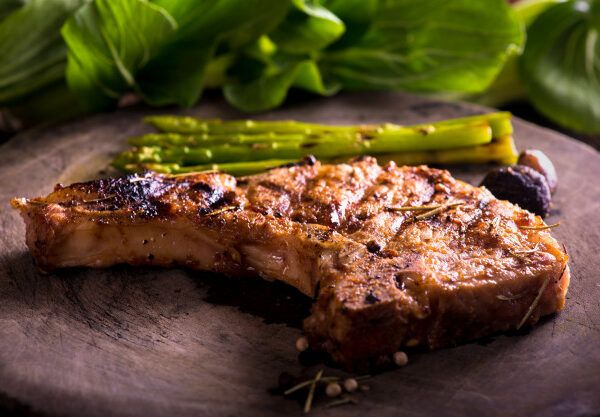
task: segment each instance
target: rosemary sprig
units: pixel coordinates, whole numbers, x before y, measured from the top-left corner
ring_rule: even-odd
[[[501,300],[506,301],[510,301],[519,299],[526,295],[528,291],[525,291],[516,295],[511,296],[497,295],[496,297]]]
[[[284,392],[284,395],[288,395],[310,385],[313,381],[313,379],[309,379],[311,380],[304,381],[295,385]],[[325,383],[333,382],[337,382],[341,379],[338,377],[321,377],[320,380],[322,382],[327,382]]]
[[[99,202],[111,199],[116,197],[118,195],[114,194],[112,194],[105,197],[94,199],[86,200],[82,200],[83,203],[92,203]]]
[[[131,179],[130,178],[129,182],[132,183],[143,181],[151,180],[149,179],[151,178],[143,177],[136,177]]]
[[[305,381],[299,383],[285,391],[283,392],[284,396],[287,395],[291,394],[305,387],[309,386],[312,383],[313,379]]]
[[[564,243],[565,242],[561,242],[562,248],[565,253],[568,256],[569,255],[566,247]]]
[[[523,317],[517,327],[518,331],[525,323],[532,313],[533,311],[537,306],[541,297],[547,286],[550,280],[551,276],[549,275],[544,281],[541,286],[536,297]]]
[[[551,278],[550,274],[544,281],[536,297],[517,327],[517,331],[522,327],[533,311],[537,305]],[[559,279],[562,277],[568,265],[566,262],[560,274],[558,275]]]
[[[40,201],[32,199],[31,200],[27,200],[27,203],[39,206],[46,206],[50,204],[52,204],[52,202],[42,201]]]
[[[308,395],[304,406],[304,411],[303,409],[304,414],[308,414],[310,411],[312,403],[317,382],[319,381],[323,373],[323,370],[320,370],[312,381],[310,386]]]
[[[494,228],[498,226],[500,222],[500,217],[495,217],[490,223],[489,227],[487,232],[490,233],[492,232]]]
[[[560,221],[557,223],[549,225],[537,226],[518,226],[519,229],[530,230],[543,230],[552,228],[557,227],[563,223]]]
[[[335,376],[323,376],[323,370],[320,370],[314,378],[304,381],[303,381],[284,391],[283,395],[286,396],[308,387],[309,391],[305,403],[303,411],[305,415],[310,411],[314,397],[317,385],[322,383],[326,384],[334,382],[340,382],[342,378]],[[372,375],[367,374],[359,376],[353,378],[356,382],[371,378]],[[356,403],[357,402],[353,397],[350,402]],[[334,405],[330,405],[329,407],[342,404],[343,403],[337,404],[337,400]],[[361,390],[363,390],[364,385],[360,385]],[[344,396],[348,396],[348,394],[344,394]],[[346,403],[347,401],[342,402]]]
[[[357,404],[358,402],[356,399],[349,395],[344,395],[342,399],[337,400],[330,402],[325,405],[325,408],[329,408],[342,405],[351,403],[353,404]]]
[[[539,251],[539,244],[536,244],[534,248],[529,250],[525,250],[513,251],[509,249],[507,249],[508,253],[512,256],[522,261],[522,262],[526,262],[530,260],[526,257],[522,255],[525,254],[530,254]]]
[[[431,205],[427,206],[413,206],[391,207],[385,208],[389,211],[396,212],[413,211],[417,211],[430,210],[435,209],[441,207],[441,205]]]
[[[527,262],[529,259],[526,257],[520,254],[509,249],[507,249],[507,252],[512,256],[518,259],[523,262]]]
[[[79,213],[83,213],[84,214],[89,215],[93,213],[93,215],[99,215],[114,214],[114,211],[108,210],[89,210],[80,205],[72,207],[72,210]]]
[[[464,204],[461,202],[456,202],[454,203],[444,204],[434,209],[422,214],[415,217],[415,220],[423,220],[436,215],[448,208],[454,207]]]
[[[537,243],[534,248],[530,249],[531,250],[526,250],[514,251],[514,253],[519,254],[526,254],[533,253],[539,251],[539,243]]]
[[[231,211],[239,209],[239,207],[237,206],[227,206],[220,209],[217,209],[211,212],[204,214],[207,216],[212,216],[223,213],[224,212]]]

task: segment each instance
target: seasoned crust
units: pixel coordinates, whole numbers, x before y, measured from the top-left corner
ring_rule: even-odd
[[[318,299],[303,326],[313,348],[327,350],[338,361],[350,368],[362,367],[404,345],[424,344],[436,348],[515,328],[528,311],[546,278],[550,282],[526,323],[533,324],[540,316],[562,309],[568,282],[567,255],[548,231],[522,230],[519,226],[543,225],[542,219],[505,201],[496,200],[488,191],[456,180],[446,171],[424,167],[397,167],[393,162],[381,168],[373,158],[365,157],[346,164],[324,165],[312,160],[240,179],[216,172],[179,176],[150,174],[61,186],[45,198],[12,200],[13,206],[20,210],[27,224],[27,243],[41,270],[81,265],[104,267],[119,263],[171,266],[175,264],[233,275],[260,275],[268,280],[279,279]],[[439,206],[437,213],[423,217],[427,211],[400,211],[404,207]]]

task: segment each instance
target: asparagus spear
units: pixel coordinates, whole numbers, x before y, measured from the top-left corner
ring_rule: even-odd
[[[462,124],[447,123],[443,122],[429,125],[419,125],[404,127],[393,125],[384,125],[376,129],[367,129],[330,132],[317,134],[291,133],[280,133],[272,132],[251,134],[241,133],[219,134],[204,133],[198,134],[162,133],[154,133],[128,139],[128,143],[136,147],[149,146],[157,146],[166,148],[179,147],[204,147],[222,144],[256,144],[276,142],[312,142],[320,140],[331,140],[350,141],[354,139],[392,136],[398,140],[402,140],[407,137],[416,135],[420,136],[425,134],[436,135],[440,132],[451,134],[451,130],[456,131],[456,136],[460,137],[466,127],[470,124],[489,123],[492,137],[506,136],[512,133],[512,126],[505,114],[496,113],[486,121],[483,117],[466,118]]]
[[[133,146],[139,147],[146,146],[157,146],[166,148],[179,147],[205,147],[210,145],[225,144],[249,144],[279,142],[302,142],[313,136],[305,135],[300,133],[282,134],[272,132],[261,134],[251,134],[251,135],[239,133],[229,134],[196,134],[188,135],[177,133],[153,133],[142,136],[127,139],[127,143]],[[315,139],[321,138],[315,135]]]
[[[373,133],[373,137],[363,138],[349,137],[345,134],[341,135],[331,135],[301,142],[291,141],[256,143],[250,147],[246,145],[215,144],[205,147],[179,147],[165,148],[157,146],[143,146],[124,153],[119,159],[126,163],[176,163],[182,165],[190,165],[239,161],[248,161],[272,159],[298,159],[309,153],[319,158],[332,158],[338,156],[350,156],[354,155],[455,148],[490,143],[491,133],[488,122],[483,121],[457,126],[449,125],[440,127],[430,131],[416,131],[412,129],[401,128],[392,130],[386,129]]]
[[[511,112],[498,112],[472,116],[462,118],[452,119],[432,123],[431,125],[436,126],[459,125],[470,122],[484,121],[488,122],[492,131],[492,137],[497,138],[512,135],[513,133],[513,129],[511,121],[512,116]]]
[[[491,143],[477,146],[443,150],[436,150],[424,152],[415,152],[395,153],[376,155],[379,163],[383,164],[393,160],[399,165],[434,164],[452,164],[473,163],[486,164],[484,163],[512,164],[516,163],[518,157],[518,153],[512,136],[505,136],[493,139]]]
[[[281,166],[297,162],[297,160],[289,160],[273,159],[269,160],[244,162],[239,162],[216,164],[207,164],[191,166],[182,166],[178,164],[158,164],[154,163],[138,164],[128,164],[123,167],[125,171],[132,172],[141,172],[149,170],[161,173],[174,174],[182,174],[196,172],[211,171],[215,170],[225,172],[231,175],[238,176],[248,175]]]
[[[440,151],[408,152],[396,154],[385,154],[375,155],[380,163],[386,163],[392,160],[401,165],[411,165],[431,163],[446,164],[471,163],[493,163],[510,164],[516,162],[517,154],[512,135],[494,139],[491,143],[477,146],[444,150]],[[164,173],[175,174],[212,170],[219,170],[237,176],[252,174],[271,168],[297,161],[296,159],[290,160],[278,160],[272,160],[224,163],[220,164],[207,164],[191,166],[185,166],[169,163],[156,163],[126,164],[119,168],[129,172],[140,172],[146,170],[151,170]],[[337,158],[331,162],[345,162],[348,158]]]
[[[368,134],[381,129],[391,130],[410,129],[421,131],[428,131],[439,126],[447,126],[452,125],[459,126],[474,122],[487,122],[491,128],[493,137],[507,136],[513,132],[510,120],[512,116],[509,112],[492,113],[448,120],[426,124],[420,124],[409,126],[404,126],[392,124],[372,125],[334,126],[305,123],[291,120],[283,121],[259,121],[245,120],[223,121],[219,119],[197,119],[189,117],[167,116],[152,116],[144,120],[153,125],[162,132],[186,134],[230,135],[239,133],[248,135],[273,134],[291,134],[316,135],[336,133],[357,134]]]
[[[510,120],[511,115],[507,111],[406,127],[391,124],[363,126],[328,126],[290,121],[270,122],[205,120],[167,116],[158,116],[147,119],[161,129],[196,133],[159,133],[131,139],[130,143],[138,147],[124,153],[112,163],[121,170],[135,171],[153,169],[160,172],[179,173],[200,170],[220,169],[235,175],[243,175],[264,170],[269,167],[291,162],[309,153],[314,154],[320,158],[345,160],[351,155],[375,154],[381,162],[394,159],[398,164],[488,162],[513,163],[516,157]],[[482,138],[482,129],[487,128],[486,141],[495,138],[491,143],[476,145]],[[454,149],[441,149],[441,146],[454,146]],[[445,145],[445,140],[452,142]],[[256,156],[248,157],[249,153]]]
[[[301,133],[305,134],[318,133],[324,133],[336,131],[340,131],[344,132],[350,130],[360,128],[356,126],[330,126],[300,122],[291,120],[283,121],[261,121],[243,120],[223,121],[219,119],[198,119],[190,117],[166,116],[152,116],[145,119],[145,121],[151,124],[161,131],[166,132],[172,132],[188,134],[201,133],[223,134],[240,133],[252,134],[273,132],[280,133]]]

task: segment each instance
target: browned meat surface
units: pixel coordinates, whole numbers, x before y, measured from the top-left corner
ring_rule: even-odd
[[[525,322],[532,325],[542,316],[563,309],[569,278],[566,253],[547,230],[528,230],[518,227],[544,225],[540,218],[505,201],[497,200],[486,190],[453,179],[447,171],[418,167],[378,166],[374,158],[363,158],[347,164],[323,165],[309,157],[299,165],[274,169],[263,174],[237,179],[217,172],[180,176],[150,174],[61,186],[45,198],[13,199],[12,206],[20,210],[27,225],[27,243],[41,271],[74,266],[105,267],[120,263],[169,266],[180,265],[232,275],[258,275],[270,280],[279,279],[318,299],[303,326],[313,348],[327,350],[333,358],[351,368],[364,367],[382,355],[389,355],[403,346],[427,345],[434,349],[517,327],[542,289],[539,301]],[[424,211],[399,211],[399,207],[440,206],[435,214]]]

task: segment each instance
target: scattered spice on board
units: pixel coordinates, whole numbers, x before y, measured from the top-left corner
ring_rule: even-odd
[[[314,404],[324,397],[333,400],[323,405],[326,408],[335,407],[350,404],[359,404],[359,396],[364,396],[370,390],[370,386],[360,383],[372,377],[368,374],[352,377],[345,377],[324,375],[324,370],[320,369],[313,378],[303,379],[299,379],[287,372],[283,372],[279,377],[279,387],[277,391],[285,396],[292,396],[293,393],[297,399],[304,398],[303,402],[303,410],[304,414],[308,413],[314,408]],[[398,351],[391,358],[397,367],[404,367],[408,362],[408,357],[404,352]],[[297,343],[302,348],[304,348],[304,343]],[[299,396],[302,393],[306,393],[304,397]]]

